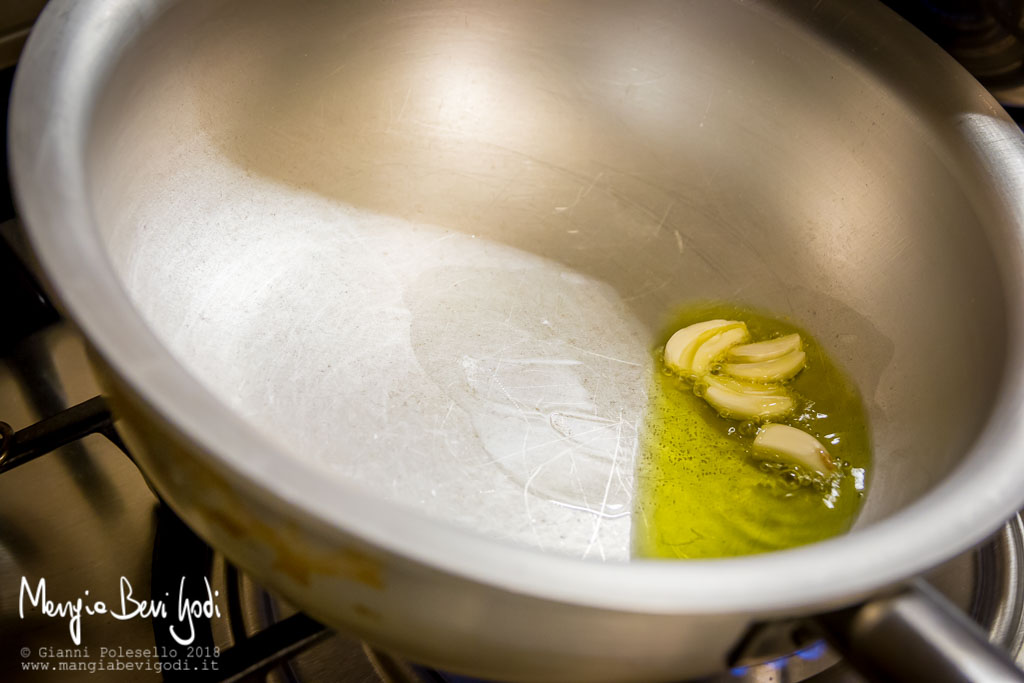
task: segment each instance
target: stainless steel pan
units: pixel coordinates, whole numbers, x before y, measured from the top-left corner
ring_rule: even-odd
[[[417,660],[462,672],[511,679],[654,680],[719,671],[753,623],[815,615],[882,594],[983,539],[1024,503],[1023,289],[1024,138],[995,102],[940,50],[874,2],[690,2],[428,3],[115,0],[52,1],[34,31],[17,74],[10,139],[17,194],[33,245],[56,295],[89,338],[139,465],[176,512],[231,558],[314,616]],[[857,381],[870,408],[877,465],[856,531],[814,546],[760,556],[693,562],[628,561],[633,466],[654,336],[676,306],[695,299],[731,299],[788,315],[810,329]]]

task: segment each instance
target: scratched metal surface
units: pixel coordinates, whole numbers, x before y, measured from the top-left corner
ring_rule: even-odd
[[[291,453],[397,501],[486,534],[590,559],[628,557],[632,481],[651,347],[674,307],[699,297],[738,300],[790,316],[811,329],[860,385],[868,402],[879,463],[862,521],[876,520],[912,502],[952,470],[979,428],[998,375],[1002,350],[987,346],[1002,330],[998,283],[978,217],[923,121],[926,93],[900,99],[872,67],[870,51],[855,58],[790,21],[773,3],[518,3],[501,8],[473,2],[418,9],[379,3],[236,3],[177,4],[120,67],[102,101],[90,157],[95,206],[113,262],[141,313],[192,373]]]
[[[146,316],[201,379],[299,455],[381,491],[392,498],[490,534],[584,556],[625,559],[628,549],[630,504],[638,418],[643,410],[648,363],[643,332],[619,296],[608,286],[555,262],[487,239],[357,211],[211,164],[200,171],[190,166],[172,180],[178,190],[200,198],[211,188],[230,193],[233,200],[183,216],[176,195],[150,202],[137,216],[143,226],[163,226],[176,219],[175,231],[161,231],[137,246],[124,273]]]

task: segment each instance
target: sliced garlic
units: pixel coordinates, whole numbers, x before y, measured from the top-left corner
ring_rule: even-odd
[[[785,389],[777,385],[754,383],[746,382],[722,375],[708,375],[703,378],[703,384],[708,385],[713,384],[720,388],[726,389],[735,392],[753,395],[771,396],[778,395],[788,395]]]
[[[763,388],[707,374],[701,381],[703,385],[702,397],[724,417],[741,420],[752,419],[766,419],[783,417],[793,411],[795,405],[794,400],[781,388]]]
[[[746,325],[741,322],[739,326],[726,329],[718,332],[699,345],[695,350],[690,365],[690,372],[697,377],[701,376],[709,372],[713,363],[728,350],[737,344],[747,341],[750,337]]]
[[[722,331],[741,326],[745,329],[745,324],[737,321],[721,320],[712,320],[690,325],[675,332],[666,344],[664,354],[665,364],[671,369],[684,375],[690,375],[694,353],[699,346],[707,340]]]
[[[722,366],[722,371],[729,375],[738,379],[757,382],[778,382],[790,379],[802,370],[806,363],[806,354],[802,351],[793,351],[783,356],[765,361],[746,363],[727,363]]]
[[[755,453],[777,460],[806,467],[815,471],[826,474],[833,470],[834,466],[827,451],[817,439],[809,434],[796,428],[780,424],[769,423],[762,426],[758,431],[753,443]]]
[[[770,360],[780,357],[792,352],[802,350],[802,340],[799,334],[794,333],[774,339],[747,344],[738,345],[729,350],[727,360],[735,362],[758,362]]]

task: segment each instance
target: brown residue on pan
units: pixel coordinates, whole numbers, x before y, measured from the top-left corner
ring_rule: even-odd
[[[165,430],[155,438],[145,438],[134,433],[134,425],[160,424],[159,418],[151,414],[141,415],[141,402],[119,401],[115,400],[115,414],[128,420],[119,422],[118,427],[128,438],[134,450],[142,454],[146,472],[176,510],[194,509],[207,525],[197,524],[200,534],[215,537],[225,535],[238,539],[252,540],[273,552],[272,570],[281,572],[297,583],[308,586],[314,574],[340,577],[379,590],[384,588],[382,563],[369,553],[350,547],[311,547],[302,526],[295,520],[283,518],[272,525],[265,521],[267,511],[257,509],[239,494],[236,487],[209,465],[200,461],[188,444],[180,443],[175,436]],[[145,457],[140,445],[159,443],[169,451],[152,458]],[[111,392],[116,397],[131,393],[122,391]],[[175,482],[173,486],[161,485],[165,482]],[[172,490],[176,496],[166,496]]]

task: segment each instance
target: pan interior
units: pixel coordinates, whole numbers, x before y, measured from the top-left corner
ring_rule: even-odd
[[[697,300],[735,301],[784,315],[810,330],[857,382],[867,404],[875,443],[875,474],[860,525],[894,513],[946,478],[984,423],[1004,355],[1002,299],[992,255],[968,193],[947,166],[952,134],[900,95],[899,84],[854,61],[814,32],[755,3],[449,3],[428,8],[400,4],[224,1],[178,3],[121,60],[100,100],[88,152],[92,199],[111,261],[143,317],[190,373],[291,455],[405,506],[491,536],[583,558],[628,559],[634,464],[655,335],[679,306]]]

